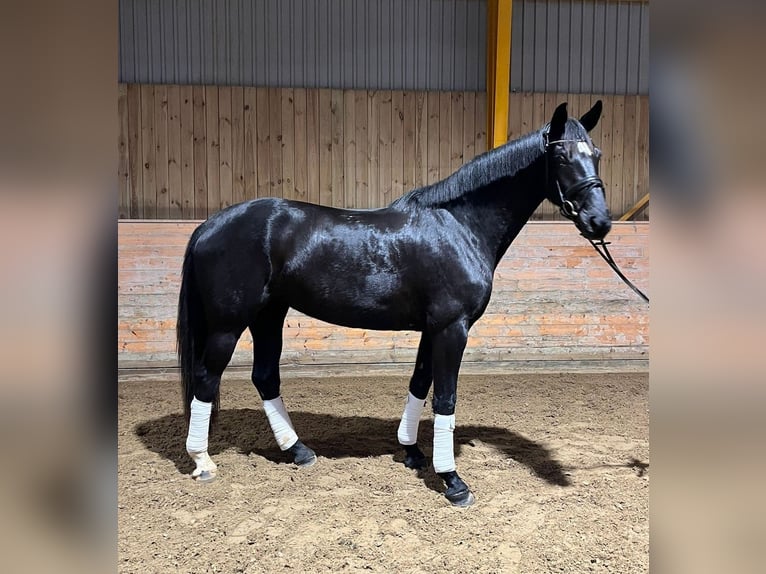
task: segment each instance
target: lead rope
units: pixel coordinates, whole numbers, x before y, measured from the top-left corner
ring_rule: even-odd
[[[602,239],[597,242],[591,239],[587,238],[594,248],[599,254],[625,283],[646,302],[649,303],[649,298],[628,279],[621,271],[612,257],[607,247],[610,242],[606,242]]]

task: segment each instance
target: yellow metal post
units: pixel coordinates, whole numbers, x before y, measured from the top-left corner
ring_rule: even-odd
[[[487,128],[488,148],[496,148],[507,141],[508,119],[508,105],[510,86],[511,30],[512,8],[512,0],[487,0],[488,5],[487,28],[488,45],[487,54]]]

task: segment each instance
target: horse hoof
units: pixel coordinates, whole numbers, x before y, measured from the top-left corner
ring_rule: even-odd
[[[464,490],[464,491],[453,493],[446,492],[445,496],[453,506],[463,508],[471,506],[475,502],[475,498],[473,494],[470,490]]]
[[[193,474],[193,478],[196,482],[203,483],[208,483],[213,481],[216,479],[217,475],[211,471],[203,470],[199,474],[195,476]]]
[[[296,460],[295,463],[299,468],[307,468],[312,466],[317,463],[317,459],[316,455],[313,456],[305,460],[301,460],[301,461]]]
[[[314,465],[317,461],[316,453],[311,449],[305,446],[301,441],[297,441],[293,446],[288,449],[294,457],[294,463],[300,468],[307,468]]]

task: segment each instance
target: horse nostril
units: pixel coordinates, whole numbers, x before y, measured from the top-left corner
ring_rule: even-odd
[[[589,220],[590,227],[596,235],[602,238],[608,234],[611,229],[612,225],[611,219],[607,217],[595,216],[591,216]]]

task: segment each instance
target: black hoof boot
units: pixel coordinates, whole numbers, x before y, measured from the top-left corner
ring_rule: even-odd
[[[299,440],[287,450],[294,456],[294,463],[299,467],[309,467],[317,462],[317,458],[315,452],[311,449],[307,447]]]
[[[412,469],[421,469],[428,466],[428,460],[416,444],[411,445],[404,445],[406,453],[404,461],[405,467]]]
[[[444,494],[451,504],[458,507],[467,507],[471,505],[475,502],[475,497],[468,487],[455,471],[437,473],[445,482],[447,489]]]

